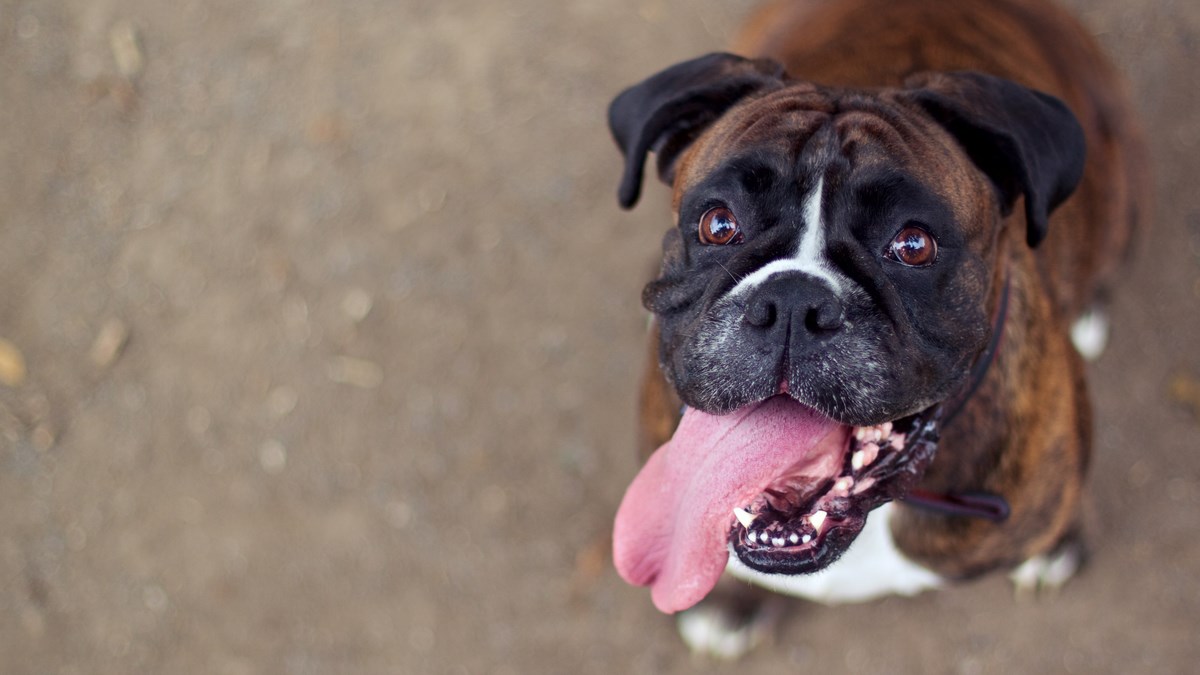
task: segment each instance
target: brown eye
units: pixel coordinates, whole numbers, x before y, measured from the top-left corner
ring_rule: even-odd
[[[737,220],[730,209],[723,207],[714,207],[705,212],[699,222],[698,233],[699,238],[702,243],[712,245],[740,244],[744,238],[738,226]]]
[[[907,266],[918,267],[924,267],[930,265],[935,261],[937,253],[937,245],[932,236],[922,228],[912,225],[908,225],[898,233],[892,241],[888,252],[890,257]]]

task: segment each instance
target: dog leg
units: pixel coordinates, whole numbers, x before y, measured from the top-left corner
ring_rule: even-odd
[[[1020,599],[1030,598],[1042,592],[1056,593],[1082,566],[1086,557],[1086,549],[1078,535],[1069,535],[1052,551],[1032,557],[1010,572],[1009,577],[1013,584],[1016,595]]]
[[[695,655],[730,661],[735,660],[772,637],[783,611],[786,599],[726,576],[702,602],[678,615],[677,626],[683,640]]]

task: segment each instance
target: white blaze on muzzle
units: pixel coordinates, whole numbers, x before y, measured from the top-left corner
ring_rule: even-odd
[[[822,219],[823,177],[806,198],[803,208],[803,229],[798,247],[794,256],[772,261],[740,280],[727,295],[732,298],[748,295],[774,275],[783,272],[801,272],[824,281],[839,299],[843,299],[845,285],[842,278],[829,263],[825,254],[825,224]]]

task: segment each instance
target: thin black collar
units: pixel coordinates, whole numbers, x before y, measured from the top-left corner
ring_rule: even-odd
[[[963,393],[956,397],[951,406],[948,413],[944,414],[941,425],[946,426],[962,411],[981,385],[994,361],[1002,341],[1007,317],[1011,283],[1007,275],[1005,283],[999,302],[993,324],[993,331],[987,347],[977,360],[972,369],[968,384]]]
[[[901,500],[911,506],[947,515],[980,518],[1000,523],[1007,519],[1011,511],[1009,504],[1002,496],[986,492],[938,493],[914,488]],[[986,348],[974,365],[967,385],[961,394],[955,397],[941,423],[944,428],[962,411],[981,385],[994,361],[1001,344],[1007,317],[1011,283],[1010,278],[1007,274],[993,324],[992,335]]]

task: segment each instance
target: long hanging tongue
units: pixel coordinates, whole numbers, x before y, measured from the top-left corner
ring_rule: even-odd
[[[786,470],[809,457],[828,451],[839,451],[846,440],[848,429],[783,395],[720,417],[688,408],[673,437],[653,454],[629,487],[618,510],[614,528],[614,561],[619,574],[630,584],[651,586],[653,602],[660,611],[671,613],[692,607],[713,589],[726,565],[728,554],[726,543],[734,507],[744,506]]]

